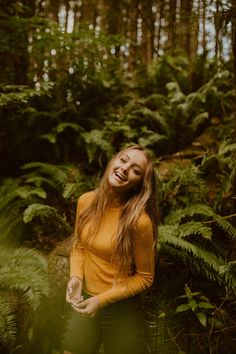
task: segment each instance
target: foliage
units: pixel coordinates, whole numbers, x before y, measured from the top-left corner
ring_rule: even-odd
[[[157,287],[151,297],[153,302],[148,322],[153,343],[153,352],[193,351],[187,339],[194,334],[193,327],[186,325],[194,323],[193,317],[185,316],[191,309],[178,316],[173,315],[178,305],[175,300],[183,293],[184,284],[209,298],[216,308],[220,307],[222,298],[235,296],[235,261],[234,246],[236,233],[233,220],[229,216],[234,213],[235,143],[231,137],[234,130],[234,113],[235,107],[232,103],[235,96],[231,73],[227,70],[218,70],[213,66],[211,78],[207,74],[199,80],[197,87],[193,89],[190,59],[182,55],[174,57],[167,54],[133,77],[124,76],[122,71],[105,68],[95,72],[91,60],[87,73],[74,64],[74,73],[63,72],[62,79],[36,89],[25,87],[3,87],[0,99],[0,119],[3,125],[0,155],[4,164],[0,189],[0,218],[1,240],[35,247],[46,252],[53,249],[58,241],[67,237],[71,232],[74,221],[75,201],[80,194],[94,187],[108,160],[119,148],[131,143],[139,143],[148,149],[154,158],[158,179],[158,191],[161,219],[159,230],[158,257],[163,276],[158,272]],[[200,326],[204,346],[209,349],[206,337],[209,333],[209,327]],[[221,307],[227,313],[230,305],[234,314],[233,301],[229,301]],[[11,308],[6,306],[6,317],[11,316]],[[221,349],[227,340],[221,340],[219,345]],[[224,331],[224,323],[222,319],[220,330]],[[13,333],[15,328],[9,327],[9,333]],[[7,341],[14,341],[9,334]],[[196,344],[199,337],[195,335]],[[197,305],[200,300],[197,294]],[[230,318],[227,324],[233,323]]]
[[[50,249],[59,238],[70,234],[72,230],[71,223],[72,213],[66,212],[70,200],[74,206],[74,201],[82,191],[90,188],[89,183],[85,181],[79,170],[72,166],[58,166],[47,163],[42,163],[37,162],[26,164],[22,167],[23,171],[28,171],[21,178],[7,179],[2,184],[0,190],[1,200],[0,204],[1,236],[2,241],[10,243],[20,243],[24,240],[35,239],[34,241],[37,246],[45,250]],[[45,235],[48,235],[48,242],[51,234],[51,240],[49,244],[45,243]]]
[[[207,325],[207,318],[209,314],[210,313],[206,311],[210,309],[210,310],[214,309],[214,306],[210,303],[209,299],[201,294],[201,292],[192,292],[190,288],[187,286],[185,286],[185,291],[186,295],[182,295],[178,297],[187,300],[187,302],[178,306],[176,309],[176,313],[180,313],[186,311],[192,311],[197,317],[197,318],[202,326],[206,327]]]
[[[0,324],[0,348],[7,352],[15,347],[19,338],[23,339],[24,333],[24,340],[27,340],[28,334],[33,325],[35,318],[35,313],[39,306],[42,298],[48,295],[47,263],[45,258],[36,250],[23,248],[8,248],[1,246],[0,255]],[[23,315],[20,311],[18,307],[23,307],[25,312]]]
[[[211,350],[219,350],[223,353],[229,352],[233,346],[227,335],[223,335],[224,331],[228,331],[228,327],[236,325],[228,311],[229,305],[234,312],[235,284],[235,256],[233,252],[236,233],[233,220],[228,217],[227,213],[231,215],[234,211],[234,180],[231,176],[234,166],[235,144],[231,141],[218,142],[217,151],[208,152],[195,160],[190,160],[184,154],[174,155],[172,159],[168,157],[167,161],[158,160],[157,170],[159,177],[159,198],[162,215],[162,223],[159,227],[159,257],[165,266],[162,271],[168,272],[168,266],[179,280],[175,283],[167,277],[166,281],[168,285],[172,281],[175,291],[168,292],[165,288],[158,301],[162,301],[163,297],[168,299],[170,303],[170,310],[165,310],[165,328],[166,338],[165,345],[167,349],[169,341],[174,341],[176,347],[187,353],[191,347],[191,352],[195,353],[193,346],[187,339],[189,335],[195,343],[197,353],[204,346]],[[191,295],[191,291],[184,295],[188,302],[179,308],[174,299],[174,295],[181,296],[181,287],[186,283],[199,290]],[[215,310],[211,313],[205,313],[197,306],[203,293],[214,304]],[[173,307],[184,310],[184,314],[174,319],[170,312]],[[196,321],[206,325],[196,331],[198,327]],[[158,304],[156,310],[159,314],[161,309]],[[191,296],[197,299],[193,303]],[[196,311],[203,314],[195,315]],[[154,320],[151,326],[156,326]],[[176,270],[177,263],[180,268]],[[195,317],[190,316],[191,311]],[[157,292],[161,290],[159,285]],[[194,150],[191,151],[194,157]]]

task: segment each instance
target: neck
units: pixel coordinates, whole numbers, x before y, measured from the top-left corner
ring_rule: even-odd
[[[125,203],[127,200],[127,194],[125,193],[116,193],[116,192],[112,190],[110,195],[109,206],[109,207],[114,208],[122,207]]]

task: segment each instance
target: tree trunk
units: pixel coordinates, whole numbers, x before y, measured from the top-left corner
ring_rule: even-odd
[[[169,0],[169,10],[168,33],[168,41],[167,48],[169,48],[172,53],[175,48],[176,48],[176,6],[177,8],[176,0]]]
[[[232,0],[231,14],[232,30],[232,45],[233,55],[234,71],[235,87],[236,85],[236,0]]]
[[[154,22],[152,10],[152,1],[150,0],[143,0],[141,3],[141,9],[142,15],[141,13],[142,21],[142,43],[141,47],[142,57],[142,62],[145,64],[149,64],[151,63],[153,58],[154,44]]]
[[[129,44],[129,52],[128,65],[128,69],[129,71],[133,71],[135,67],[137,59],[137,27],[138,9],[138,0],[133,1],[134,5],[128,9],[129,19],[129,24],[130,22],[128,34]]]
[[[1,38],[4,39],[4,44],[1,51],[0,58],[0,62],[1,82],[8,84],[15,84],[26,85],[28,81],[29,55],[28,50],[28,34],[29,22],[26,20],[35,15],[35,3],[28,0],[21,1],[22,6],[18,14],[17,1],[13,1],[9,4],[4,4],[1,0]]]
[[[96,14],[95,16],[96,3],[98,3],[94,0],[84,0],[82,1],[81,12],[81,21],[89,25],[93,25],[94,27],[95,22]]]
[[[181,2],[180,17],[180,34],[179,32],[180,38],[180,43],[182,43],[182,47],[185,52],[190,56],[191,56],[191,52],[192,28],[191,22],[192,12],[193,0],[182,0]]]

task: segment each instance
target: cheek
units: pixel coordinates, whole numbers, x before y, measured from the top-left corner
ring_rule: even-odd
[[[143,179],[143,177],[141,176],[134,176],[132,180],[133,183],[131,183],[135,186],[137,186],[141,184]]]

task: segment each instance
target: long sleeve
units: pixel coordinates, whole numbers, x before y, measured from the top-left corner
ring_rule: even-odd
[[[84,248],[82,247],[78,247],[76,248],[73,246],[70,259],[70,277],[75,277],[73,276],[80,278],[81,280],[83,279],[84,269]]]
[[[151,221],[149,217],[145,213],[140,219],[137,226],[137,229],[134,236],[134,248],[135,274],[131,276],[126,278],[106,291],[98,295],[101,307],[105,306],[116,301],[135,295],[150,287],[153,281],[154,273],[154,244],[153,229]]]
[[[84,269],[84,251],[85,253],[84,247],[80,244],[75,245],[75,243],[72,247],[72,249],[70,257],[70,277],[76,276],[82,280],[83,279]],[[75,229],[74,233],[76,234],[79,215],[80,212],[82,207],[82,202],[81,198],[79,198],[77,203],[76,216]]]

